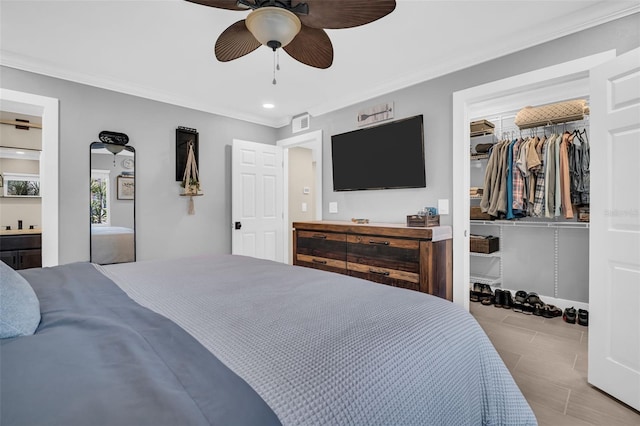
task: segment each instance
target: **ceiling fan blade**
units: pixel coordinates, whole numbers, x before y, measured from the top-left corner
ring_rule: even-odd
[[[343,0],[339,1],[331,0],[292,0],[292,8],[301,3],[306,3],[308,6],[308,15],[297,15],[303,24],[313,28],[337,29],[354,27],[366,24],[374,21],[385,16],[393,11],[396,6],[395,0]]]
[[[245,25],[245,20],[241,20],[228,27],[218,38],[215,44],[215,55],[218,60],[222,62],[227,62],[238,58],[250,53],[262,45],[258,42]]]
[[[185,0],[189,2],[221,9],[234,10],[242,11],[243,10],[247,10],[247,7],[239,6],[237,0]],[[255,0],[248,0],[249,3],[255,3]]]
[[[288,54],[298,61],[310,66],[323,69],[329,68],[333,61],[333,49],[331,41],[326,32],[322,29],[313,28],[302,25],[302,28],[293,41],[283,48]]]

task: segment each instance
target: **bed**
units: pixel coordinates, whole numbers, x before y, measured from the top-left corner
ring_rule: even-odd
[[[104,226],[91,226],[91,261],[98,264],[108,264],[130,262],[135,261],[135,234],[133,229],[125,227],[115,226]]]
[[[85,262],[19,272],[34,290],[40,303],[41,321],[33,335],[0,340],[0,424],[159,425],[215,424],[228,425],[392,425],[536,425],[534,415],[493,346],[472,316],[448,301],[422,293],[381,285],[347,276],[241,256],[219,255],[99,266]]]

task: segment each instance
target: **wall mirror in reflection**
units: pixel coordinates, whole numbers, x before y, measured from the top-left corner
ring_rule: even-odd
[[[136,261],[135,223],[135,149],[129,146],[99,142],[93,142],[90,147],[90,227],[91,231],[90,252],[90,261],[99,264],[108,264],[130,262]]]

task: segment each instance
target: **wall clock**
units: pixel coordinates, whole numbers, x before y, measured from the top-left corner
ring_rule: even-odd
[[[132,169],[134,166],[134,160],[130,158],[129,158],[122,160],[122,167],[126,169]]]

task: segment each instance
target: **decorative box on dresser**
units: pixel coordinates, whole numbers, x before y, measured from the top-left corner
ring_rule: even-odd
[[[353,276],[388,285],[419,291],[452,300],[452,243],[450,227],[408,227],[403,224],[360,224],[351,222],[331,221],[316,221],[314,222],[294,222],[293,244],[294,264]]]

